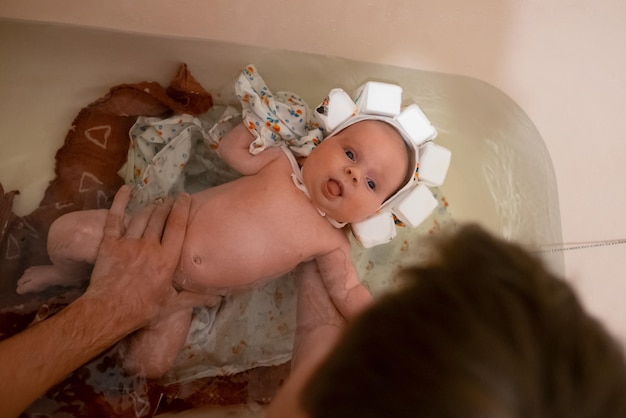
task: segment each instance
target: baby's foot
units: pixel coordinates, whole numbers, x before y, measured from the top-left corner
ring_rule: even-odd
[[[16,292],[19,294],[24,294],[42,291],[50,287],[57,285],[67,285],[72,283],[64,283],[66,282],[53,265],[44,265],[40,266],[34,266],[27,269],[17,283],[17,287]]]

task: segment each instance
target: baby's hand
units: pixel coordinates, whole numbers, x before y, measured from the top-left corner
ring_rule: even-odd
[[[244,175],[252,175],[257,173],[263,168],[283,154],[279,147],[271,147],[255,155],[251,154],[249,148],[255,137],[245,125],[239,124],[225,135],[220,142],[216,151],[229,166]]]

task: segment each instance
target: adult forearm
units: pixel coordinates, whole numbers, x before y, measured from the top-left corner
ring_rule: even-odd
[[[294,411],[299,410],[300,394],[311,376],[332,349],[342,333],[345,323],[343,316],[339,313],[331,300],[315,262],[304,263],[300,268],[300,276],[298,289],[297,326],[295,338],[291,374],[266,411],[266,418],[292,418],[305,415],[294,415]]]
[[[0,343],[0,357],[2,364],[0,371],[0,404],[3,410],[3,416],[16,416],[53,385],[61,381],[70,373],[139,327],[140,323],[131,316],[122,315],[123,309],[115,309],[113,301],[90,298],[80,298],[56,315]]]
[[[189,307],[189,301],[176,292],[171,283],[182,250],[191,201],[189,195],[183,193],[172,203],[151,205],[125,223],[125,208],[130,198],[131,189],[125,185],[116,195],[108,215],[102,241],[87,290],[82,296],[56,315],[0,343],[0,406],[4,417],[16,416],[53,385],[59,382],[70,373],[130,333],[142,327],[164,310]]]

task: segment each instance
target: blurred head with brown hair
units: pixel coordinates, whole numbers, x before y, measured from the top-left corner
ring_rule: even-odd
[[[312,418],[355,417],[453,417],[474,418],[582,417],[595,418],[626,417],[626,368],[622,349],[597,321],[587,314],[571,288],[566,282],[554,276],[534,257],[519,247],[497,239],[475,226],[467,226],[438,242],[436,260],[429,265],[406,270],[402,274],[404,285],[402,289],[384,298],[356,319],[348,328],[336,348],[310,380],[301,398],[302,409]]]

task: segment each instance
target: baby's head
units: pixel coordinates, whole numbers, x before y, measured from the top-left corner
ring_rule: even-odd
[[[357,241],[367,248],[389,242],[396,234],[396,224],[416,227],[426,219],[438,205],[438,201],[428,187],[437,187],[443,183],[450,161],[450,151],[432,143],[438,133],[417,104],[411,104],[403,108],[401,104],[402,87],[396,85],[377,82],[368,82],[357,89],[353,98],[341,89],[333,89],[316,110],[316,117],[322,132],[327,134],[326,139],[311,153],[305,166],[314,168],[301,171],[304,176],[298,176],[296,184],[311,197],[313,202],[335,227],[340,227],[348,223]],[[340,172],[333,159],[323,156],[325,152],[348,156],[350,164],[343,166],[342,170],[351,175],[356,171],[359,177],[352,177],[351,185],[362,184],[369,186],[370,195],[364,192],[359,194],[362,201],[348,197],[349,190],[338,174],[324,174]],[[350,141],[362,145],[368,153],[365,160],[344,143]],[[366,168],[373,171],[363,171],[358,164],[364,161],[369,164]],[[315,145],[318,135],[306,140]]]
[[[329,217],[339,222],[350,223],[361,221],[376,213],[383,203],[405,185],[415,173],[415,160],[414,153],[397,129],[389,123],[379,118],[367,118],[347,125],[342,129],[338,129],[318,145],[305,160],[302,171],[304,184],[309,192],[312,202]]]

